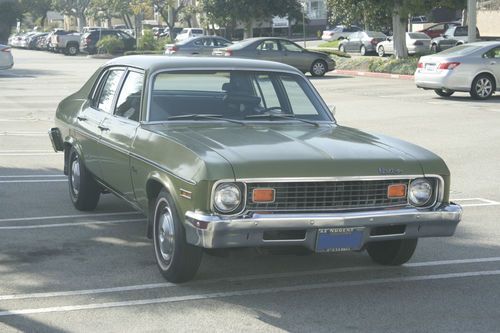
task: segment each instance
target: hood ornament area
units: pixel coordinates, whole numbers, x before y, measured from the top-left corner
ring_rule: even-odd
[[[378,173],[381,175],[398,175],[402,174],[402,170],[397,168],[384,168],[380,167],[382,168],[378,168]]]

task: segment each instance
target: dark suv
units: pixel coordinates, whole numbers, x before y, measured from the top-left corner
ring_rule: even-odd
[[[80,51],[85,53],[92,54],[97,53],[97,48],[96,43],[102,38],[106,36],[112,36],[117,38],[123,41],[124,47],[123,52],[127,51],[134,50],[136,46],[136,39],[124,32],[119,30],[109,29],[99,29],[97,30],[93,30],[82,35],[80,42]]]

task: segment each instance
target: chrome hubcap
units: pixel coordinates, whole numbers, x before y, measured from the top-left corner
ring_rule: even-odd
[[[476,86],[476,90],[477,94],[481,97],[486,97],[490,95],[492,91],[493,88],[492,83],[488,78],[482,78],[477,82]]]
[[[318,62],[319,63],[314,64],[313,69],[314,73],[318,75],[320,75],[324,73],[325,71],[324,65],[322,63]]]
[[[79,160],[80,159],[76,158],[72,161],[71,170],[71,187],[74,195],[78,197],[80,185],[80,169]]]
[[[173,256],[174,248],[174,224],[173,220],[172,213],[165,200],[163,203],[158,204],[163,206],[158,212],[159,216],[158,227],[159,228],[158,233],[159,249],[162,257],[166,264],[170,264]]]

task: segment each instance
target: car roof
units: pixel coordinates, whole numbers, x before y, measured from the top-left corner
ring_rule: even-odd
[[[187,70],[200,70],[218,68],[232,70],[264,70],[300,73],[301,72],[291,66],[275,62],[261,60],[221,57],[174,57],[147,55],[137,55],[135,56],[124,56],[113,59],[107,62],[105,66],[127,66],[139,68],[152,72],[160,70],[180,69]]]

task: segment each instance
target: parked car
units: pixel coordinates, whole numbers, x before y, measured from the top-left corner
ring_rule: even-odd
[[[406,44],[409,54],[424,54],[429,53],[431,39],[425,33],[406,32]],[[387,38],[387,39],[377,44],[376,48],[378,55],[382,57],[388,54],[394,54],[394,47],[393,36]]]
[[[455,46],[463,44],[468,42],[468,26],[453,26],[448,29],[441,37],[438,37],[431,40],[431,52],[434,53],[442,51]],[[478,39],[480,36],[479,31],[476,27],[476,33]]]
[[[13,57],[11,53],[11,47],[6,45],[0,44],[0,70],[2,70],[9,69],[13,67],[14,63]]]
[[[72,30],[68,31],[60,29],[57,29],[53,31],[53,32],[49,34],[50,38],[48,44],[48,50],[52,52],[59,52],[60,50],[58,45],[59,37],[65,35],[75,33],[77,32]]]
[[[383,41],[387,39],[387,36],[381,32],[367,31],[361,31],[353,33],[339,43],[339,51],[344,52],[358,52],[362,54],[360,55],[365,55],[369,53],[373,53],[377,51],[376,47],[378,43]]]
[[[45,39],[48,34],[49,33],[44,32],[43,33],[39,33],[31,37],[28,44],[28,48],[31,49],[35,50],[39,50],[39,44],[41,39]]]
[[[454,22],[443,22],[445,23],[440,23],[432,25],[426,28],[419,31],[417,32],[422,32],[429,36],[431,39],[434,38],[439,37],[443,34],[451,27],[456,26],[460,26],[460,23]]]
[[[80,41],[82,35],[79,33],[69,33],[65,34],[54,34],[51,38],[51,45],[55,52],[61,52],[67,55],[73,56],[78,54]]]
[[[400,265],[411,259],[420,237],[452,236],[461,218],[461,207],[449,201],[450,173],[445,163],[436,155],[422,148],[396,139],[367,133],[339,125],[311,83],[298,70],[283,64],[248,59],[147,56],[127,56],[110,61],[96,72],[80,90],[59,103],[55,117],[55,127],[50,130],[51,141],[57,151],[64,151],[64,169],[68,177],[70,199],[78,210],[94,210],[102,193],[114,193],[147,215],[147,235],[152,238],[156,261],[162,275],[171,282],[185,282],[195,275],[201,262],[203,249],[294,246],[318,252],[329,252],[365,249],[375,262],[385,265]]]
[[[452,95],[456,91],[469,92],[472,98],[477,99],[487,99],[496,91],[500,91],[500,42],[480,42],[461,45],[448,49],[439,53],[420,58],[417,69],[415,73],[415,82],[417,87],[425,89],[433,89],[439,96],[448,97]]]
[[[344,39],[348,36],[354,32],[361,31],[362,31],[362,29],[356,26],[345,26],[339,25],[341,26],[337,26],[333,29],[329,30],[324,30],[321,39],[325,41],[329,41],[340,40]]]
[[[202,37],[196,37],[178,42],[174,44],[167,44],[165,48],[165,54],[170,55],[204,55],[208,56],[212,55],[213,50],[217,48],[226,47],[233,43],[223,37],[215,36],[204,36]]]
[[[413,23],[427,23],[428,21],[427,17],[425,16],[413,16],[412,18],[411,16],[410,22]]]
[[[307,50],[289,40],[281,38],[263,37],[249,39],[236,43],[225,48],[215,49],[212,54],[216,56],[236,57],[267,60],[281,62],[297,68],[304,73],[309,72],[314,76],[323,76],[329,71],[335,70],[335,61],[326,54]]]
[[[124,49],[119,51],[127,51],[134,50],[136,46],[136,39],[122,31],[118,30],[110,29],[105,30],[93,30],[86,33],[82,35],[80,42],[80,52],[91,54],[97,53],[97,42],[102,38],[106,36],[112,36],[122,40],[124,45]]]
[[[200,28],[184,28],[180,33],[179,32],[175,38],[175,41],[178,42],[191,38],[201,36],[205,35],[204,34],[204,29]]]

